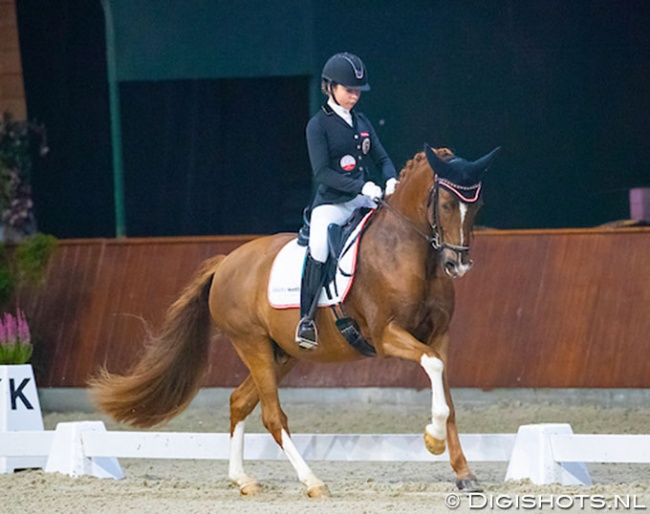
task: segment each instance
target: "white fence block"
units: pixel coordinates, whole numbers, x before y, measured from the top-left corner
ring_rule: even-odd
[[[551,446],[550,437],[559,434],[573,437],[573,432],[569,424],[536,424],[519,426],[514,446],[507,470],[505,481],[512,480],[529,479],[536,484],[544,484],[559,483],[563,485],[591,485],[591,479],[586,466],[583,462],[559,462],[555,460]]]
[[[100,478],[123,478],[123,473],[116,458],[112,457],[90,457],[86,455],[82,439],[82,434],[87,431],[107,432],[102,421],[87,421],[85,422],[77,422],[59,423],[56,428],[45,469],[46,472],[58,472],[74,477],[85,475],[90,475]]]

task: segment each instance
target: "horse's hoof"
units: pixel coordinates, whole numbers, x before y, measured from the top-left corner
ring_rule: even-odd
[[[331,496],[329,490],[326,485],[322,484],[318,484],[311,487],[307,489],[307,495],[311,498],[317,499],[322,498],[328,498]]]
[[[456,484],[459,490],[470,493],[475,493],[482,492],[483,489],[478,482],[477,478],[473,476],[471,476],[456,480]]]
[[[424,438],[425,446],[429,452],[434,455],[438,455],[443,454],[446,448],[446,444],[445,440],[442,440],[435,438],[428,433],[428,431],[425,431]]]
[[[261,485],[257,482],[253,481],[244,484],[240,486],[240,494],[242,495],[251,496],[259,494],[261,491]]]

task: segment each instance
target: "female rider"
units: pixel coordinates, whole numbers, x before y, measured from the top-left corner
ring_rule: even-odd
[[[296,331],[296,340],[302,348],[310,350],[318,345],[317,329],[314,321],[315,309],[312,305],[317,301],[323,282],[323,268],[328,255],[327,229],[331,223],[343,225],[355,209],[362,207],[377,207],[373,199],[382,197],[382,189],[367,178],[369,160],[381,171],[386,182],[386,195],[391,195],[397,182],[395,167],[381,144],[371,123],[365,115],[353,110],[362,92],[370,89],[364,64],[360,58],[350,53],[337,53],[327,61],[322,71],[322,91],[327,97],[327,101],[308,123],[306,131],[308,151],[314,179],[318,186],[311,208],[309,246],[302,275],[300,309],[301,318]]]

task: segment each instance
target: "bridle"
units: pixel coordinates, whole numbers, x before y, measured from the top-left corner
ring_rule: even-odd
[[[424,238],[431,247],[437,252],[441,252],[446,249],[455,254],[458,262],[463,262],[463,256],[469,256],[470,247],[463,245],[456,245],[446,242],[444,238],[444,232],[438,223],[439,215],[438,211],[439,185],[438,177],[435,175],[433,184],[428,194],[427,207],[427,219],[430,207],[431,209],[431,220],[429,223],[431,230],[431,235],[428,235],[417,226],[412,221],[382,199],[377,200],[379,204],[386,208],[407,224],[410,228]],[[472,259],[467,258],[467,265],[471,267],[473,263]]]

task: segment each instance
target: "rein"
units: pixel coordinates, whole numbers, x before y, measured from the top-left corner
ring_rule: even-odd
[[[436,246],[438,242],[437,233],[433,236],[428,236],[425,232],[421,230],[408,218],[396,209],[390,205],[383,199],[375,199],[375,201],[381,205],[386,208],[404,222],[413,230],[425,239],[434,249],[439,250],[439,246]]]

